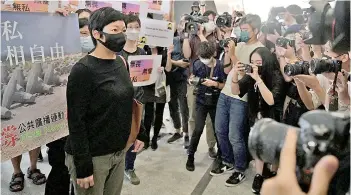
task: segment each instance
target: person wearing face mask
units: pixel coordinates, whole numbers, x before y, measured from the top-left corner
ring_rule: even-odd
[[[205,124],[207,115],[209,114],[214,127],[216,111],[216,106],[218,99],[219,94],[224,85],[224,81],[226,78],[226,76],[221,65],[220,61],[214,58],[215,52],[215,44],[212,42],[201,42],[199,45],[199,60],[195,61],[193,73],[194,77],[190,79],[190,83],[192,79],[197,80],[196,78],[200,78],[198,82],[202,83],[194,83],[198,88],[196,96],[196,112],[195,127],[190,141],[190,145],[188,149],[188,158],[186,164],[186,169],[189,171],[195,171],[194,156],[198,146]],[[221,152],[217,144],[218,150],[218,156],[221,156]]]
[[[121,55],[127,62],[129,56],[138,55],[146,55],[145,51],[137,46],[137,42],[139,38],[140,28],[141,25],[139,17],[133,14],[131,14],[126,16],[125,23],[127,28],[125,33],[127,38],[126,43],[122,51],[117,54]],[[135,147],[134,145],[129,148],[126,154],[125,163],[125,169],[124,174],[133,185],[137,185],[140,184],[140,180],[135,172],[134,164],[136,159],[137,154],[133,151]],[[142,87],[134,87],[134,94],[140,94],[137,99],[141,102],[143,91]],[[143,141],[147,143],[148,142],[147,138],[145,134],[145,129],[142,122],[140,132],[143,132],[144,137]]]
[[[123,58],[115,54],[121,52],[126,42],[124,32],[125,28],[124,15],[120,12],[110,7],[104,7],[93,12],[90,18],[89,29],[95,48],[92,52],[85,56],[74,65],[68,78],[66,95],[67,99],[68,124],[69,132],[65,148],[66,153],[66,164],[74,184],[75,194],[79,195],[92,194],[120,194],[123,184],[125,150],[128,150],[127,144],[131,130],[132,120],[132,111],[134,94],[133,85],[130,79],[128,71]],[[136,152],[140,151],[142,146],[139,143],[134,150]]]
[[[198,47],[200,43],[208,41],[216,43],[216,50],[217,52],[218,45],[216,42],[217,39],[215,35],[215,31],[216,27],[214,24],[214,20],[216,13],[210,10],[209,10],[204,13],[208,17],[209,21],[208,23],[199,26],[199,30],[197,34],[190,37],[188,33],[184,31],[183,35],[184,39],[182,48],[183,52],[185,58],[189,60],[190,65],[188,71],[188,77],[192,75],[192,69],[193,71],[192,65],[194,61],[198,59]],[[209,117],[207,117],[206,124],[206,135],[208,147],[209,148],[208,152],[210,159],[215,159],[217,156],[216,152],[214,148],[216,143],[215,137],[214,137],[212,124]],[[188,89],[188,93],[189,117],[189,129],[195,129],[195,105],[194,86],[189,85]]]
[[[79,18],[79,23],[80,39],[82,51],[83,53],[87,53],[94,49],[95,47],[92,40],[88,27],[89,22],[87,18],[81,18],[80,20]]]
[[[271,118],[279,122],[282,114],[285,97],[284,91],[285,81],[279,69],[279,64],[275,56],[270,51],[270,50],[264,47],[258,47],[250,55],[250,59],[252,72],[245,72],[245,65],[238,63],[234,68],[234,72],[238,73],[247,74],[240,80],[236,80],[233,76],[232,85],[232,90],[233,94],[241,96],[247,93],[248,99],[248,110],[249,126],[252,128],[256,121],[262,118]],[[252,190],[255,194],[259,193],[264,179],[262,175],[264,165],[262,161],[255,159],[256,173],[252,186]],[[236,170],[231,177],[227,181],[225,185],[232,186],[238,183],[238,179],[245,177],[244,173]]]
[[[214,164],[213,168],[210,172],[211,175],[216,176],[235,170],[243,174],[246,169],[248,164],[248,153],[246,141],[248,137],[248,125],[246,124],[248,119],[247,109],[248,105],[247,103],[248,99],[246,93],[241,96],[235,95],[232,93],[231,86],[235,84],[232,80],[236,82],[241,79],[242,79],[243,75],[233,71],[233,66],[239,61],[246,64],[250,64],[250,55],[257,47],[265,47],[257,40],[257,35],[261,26],[261,18],[257,15],[248,14],[242,18],[238,24],[241,29],[240,39],[244,42],[238,43],[236,47],[234,42],[230,40],[228,47],[228,51],[225,53],[223,67],[224,71],[228,76],[224,87],[221,92],[217,106],[215,127],[219,145],[222,152],[221,158]],[[241,174],[235,174],[235,177],[231,177],[226,185],[231,186],[241,183],[246,178]]]

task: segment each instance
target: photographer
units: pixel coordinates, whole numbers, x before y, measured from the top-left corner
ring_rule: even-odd
[[[235,75],[232,81],[232,90],[233,94],[241,96],[247,93],[248,97],[249,119],[250,127],[252,127],[257,120],[261,118],[272,118],[279,121],[283,111],[283,105],[285,97],[284,90],[284,79],[279,69],[279,64],[274,55],[265,47],[258,47],[250,55],[251,65],[238,62],[234,68],[234,75],[243,74],[247,74],[239,81]],[[263,167],[263,162],[256,159],[256,175],[252,187],[252,191],[255,193],[259,193],[264,179],[262,175]],[[242,174],[244,173],[238,173],[235,175]],[[234,181],[234,173],[232,177]]]
[[[194,1],[191,7],[191,11],[190,15],[195,16],[201,16],[200,7],[200,5],[198,1]]]
[[[215,52],[215,46],[213,42],[203,42],[199,44],[199,49],[198,54],[199,56],[199,60],[195,61],[194,65],[193,70],[194,77],[189,79],[193,85],[197,85],[198,90],[196,96],[196,112],[195,127],[190,141],[190,145],[188,151],[188,159],[186,165],[186,169],[189,171],[195,171],[194,156],[198,146],[205,124],[207,115],[209,114],[211,118],[212,124],[214,127],[216,111],[216,107],[220,91],[223,87],[226,76],[220,63],[220,61],[214,58]],[[218,157],[220,157],[222,152],[218,148]]]
[[[186,30],[183,34],[184,38],[182,50],[183,49],[184,58],[189,59],[190,64],[189,69],[189,75],[191,75],[193,70],[192,66],[198,58],[198,51],[200,43],[210,41],[208,42],[216,43],[216,39],[215,32],[216,27],[213,21],[214,18],[213,11],[206,11],[209,15],[207,16],[208,22],[201,24],[195,23],[198,27],[197,34],[190,34]],[[206,132],[207,142],[209,150],[209,157],[213,159],[217,156],[214,148],[216,143],[213,133],[213,128],[211,123],[209,117],[207,117],[206,124]],[[193,94],[194,92],[194,87],[189,85],[188,90],[188,96],[189,114],[190,112],[189,119],[189,129],[195,129],[195,98]],[[215,44],[215,49],[217,48],[217,44]]]
[[[315,109],[322,105],[327,109],[325,110],[330,110],[329,105],[331,97],[329,95],[333,85],[332,84],[335,78],[335,72],[327,72],[320,74],[316,75],[299,75],[295,76],[296,85],[303,90],[303,95],[300,96],[305,105],[311,110]],[[338,97],[338,101],[337,105],[336,110],[343,111],[350,110],[350,97],[348,91],[347,77],[350,71],[350,58],[348,53],[344,53],[338,54],[330,50],[330,43],[327,43],[325,49],[325,55],[329,56],[333,60],[338,60],[342,62],[341,67],[341,72],[339,72],[336,81],[336,90]],[[305,86],[307,86],[312,90],[308,91]]]
[[[243,63],[250,63],[250,55],[256,48],[264,46],[257,40],[257,35],[261,26],[261,18],[257,15],[248,14],[240,20],[239,25],[241,29],[240,39],[244,42],[238,43],[236,47],[234,41],[229,41],[228,50],[224,57],[224,72],[228,74],[228,78],[222,91],[221,92],[217,106],[216,117],[216,133],[218,137],[219,144],[221,148],[223,163],[219,163],[215,165],[210,173],[212,175],[220,175],[227,171],[235,169],[243,173],[247,167],[247,149],[245,141],[248,133],[246,124],[248,119],[247,112],[248,102],[247,95],[239,96],[232,93],[231,87],[234,76],[237,81],[241,79],[243,75],[240,75],[232,69],[232,64],[236,64],[239,60]],[[229,179],[226,185],[233,186],[237,181],[237,184],[241,182],[245,179],[244,175],[235,173],[236,178]]]
[[[183,137],[182,136],[180,131],[181,126],[184,134],[184,147],[188,149],[189,143],[188,127],[189,115],[189,109],[187,101],[187,80],[188,76],[186,71],[189,66],[189,62],[185,60],[183,55],[182,48],[183,40],[182,35],[184,28],[185,21],[183,17],[178,25],[177,30],[180,34],[180,35],[174,37],[173,42],[174,48],[171,54],[171,63],[167,64],[165,69],[168,73],[167,77],[170,85],[171,97],[169,105],[170,114],[174,124],[174,127],[176,131],[170,139],[166,142],[171,143]],[[180,114],[179,111],[179,106],[180,108]]]

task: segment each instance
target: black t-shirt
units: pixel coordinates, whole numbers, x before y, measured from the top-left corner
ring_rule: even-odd
[[[133,86],[126,68],[122,59],[118,57],[115,59],[100,59],[90,55],[87,55],[74,65],[68,78],[67,90],[66,94],[67,100],[69,136],[68,136],[65,149],[67,153],[73,155],[74,162],[78,178],[84,178],[93,174],[93,166],[92,157],[105,155],[121,151],[125,148],[131,130],[133,95]]]

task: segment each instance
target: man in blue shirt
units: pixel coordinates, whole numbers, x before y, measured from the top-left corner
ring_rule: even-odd
[[[186,165],[186,169],[189,171],[195,171],[194,160],[194,155],[197,149],[201,135],[203,131],[205,124],[207,114],[209,113],[213,125],[214,127],[215,119],[216,107],[220,91],[224,86],[226,75],[221,65],[220,61],[214,58],[216,51],[215,43],[206,41],[200,43],[199,46],[198,53],[199,59],[194,62],[193,67],[193,73],[194,77],[190,78],[190,82],[194,85],[197,85],[196,102],[196,110],[195,127],[190,141],[190,145],[188,151],[188,159]],[[218,151],[217,156],[220,157],[221,153],[217,143]]]

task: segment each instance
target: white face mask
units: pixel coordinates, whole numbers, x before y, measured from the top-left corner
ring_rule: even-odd
[[[80,39],[82,50],[83,53],[87,53],[91,51],[91,50],[95,48],[95,44],[94,46],[91,36],[87,36],[89,37],[80,37]]]
[[[131,29],[127,28],[126,33],[127,39],[130,40],[135,41],[139,39],[139,36],[140,32],[134,29]]]
[[[209,65],[211,61],[211,57],[210,59],[206,59],[199,57],[199,59],[203,64],[208,65]]]
[[[214,21],[210,21],[206,23],[204,23],[205,32],[206,31],[208,33],[212,33],[216,28],[215,22]]]

